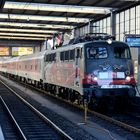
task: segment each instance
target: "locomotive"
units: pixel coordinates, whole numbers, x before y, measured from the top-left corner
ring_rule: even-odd
[[[95,105],[99,105],[99,101],[117,98],[130,99],[136,95],[136,89],[135,91],[136,82],[134,78],[134,73],[132,60],[129,46],[123,42],[112,40],[112,38],[99,37],[95,37],[89,37],[77,39],[72,40],[68,45],[60,47],[54,50],[46,50],[46,51],[29,55],[21,56],[4,61],[0,64],[0,71],[5,74],[21,81],[26,82],[43,89],[62,98],[69,100],[73,102],[78,101],[80,104],[85,98],[89,104]]]

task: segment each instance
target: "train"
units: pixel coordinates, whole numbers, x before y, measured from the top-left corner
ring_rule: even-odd
[[[130,49],[126,43],[110,39],[100,39],[98,36],[98,39],[94,37],[90,40],[82,41],[82,39],[77,43],[73,40],[67,45],[58,48],[53,50],[45,50],[45,51],[33,54],[20,56],[9,59],[0,63],[0,72],[15,79],[35,86],[43,89],[50,92],[50,93],[73,102],[78,102],[79,104],[86,100],[90,105],[97,106],[99,105],[101,101],[115,99],[119,98],[126,99],[130,99],[136,95],[136,82],[134,76],[133,64]]]

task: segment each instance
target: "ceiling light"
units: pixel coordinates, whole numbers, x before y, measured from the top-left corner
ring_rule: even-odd
[[[28,27],[43,28],[48,28],[59,29],[57,28],[64,29],[73,29],[74,27],[75,26],[64,25],[60,25],[54,24],[56,25],[52,24],[40,24],[26,23],[22,23],[8,22],[0,22],[0,26],[8,26],[23,27]]]
[[[4,35],[15,36],[27,36],[40,37],[51,37],[51,35],[37,34],[32,34],[18,33],[8,33],[0,32],[0,35]]]
[[[27,29],[18,29],[4,28],[0,28],[0,31],[15,32],[23,32],[36,33],[52,33],[53,34],[58,32],[59,31],[51,30],[41,30]]]
[[[100,14],[106,14],[111,12],[109,11],[113,9],[111,8],[100,7],[88,6],[83,6],[67,5],[51,4],[45,4],[25,2],[14,2],[6,1],[4,7],[4,8],[13,9],[29,10],[45,11],[50,11],[65,12],[79,13]]]
[[[5,36],[0,36],[0,39],[14,39],[27,40],[45,40],[45,38],[37,38],[25,37],[17,37]]]
[[[87,18],[79,18],[65,17],[48,16],[43,16],[29,15],[12,14],[0,14],[0,18],[5,19],[11,19],[26,20],[28,21],[33,20],[47,21],[51,21],[66,22],[72,22],[81,23],[85,23],[89,22],[89,19]]]

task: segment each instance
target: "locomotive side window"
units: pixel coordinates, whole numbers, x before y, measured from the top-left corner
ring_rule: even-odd
[[[90,59],[96,59],[107,58],[108,55],[107,50],[105,47],[90,47],[92,48],[87,48],[87,57]]]
[[[65,51],[60,53],[60,60],[63,61],[68,60],[66,61],[73,60],[75,59],[75,50],[68,50],[70,51]]]
[[[75,58],[75,50],[70,50],[70,60],[74,60]]]
[[[131,57],[129,48],[123,47],[115,47],[114,50],[114,54],[115,58],[128,59],[132,58]]]
[[[60,60],[63,61],[64,61],[64,52],[61,52],[60,55]]]
[[[51,53],[53,54],[47,54],[45,58],[45,61],[48,62],[56,61],[56,53]]]
[[[69,60],[69,51],[65,51],[65,60]]]

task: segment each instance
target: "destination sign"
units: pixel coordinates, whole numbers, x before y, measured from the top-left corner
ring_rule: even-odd
[[[8,56],[9,54],[9,47],[0,47],[0,56]]]
[[[125,42],[131,47],[140,47],[140,35],[129,35],[125,36]]]

